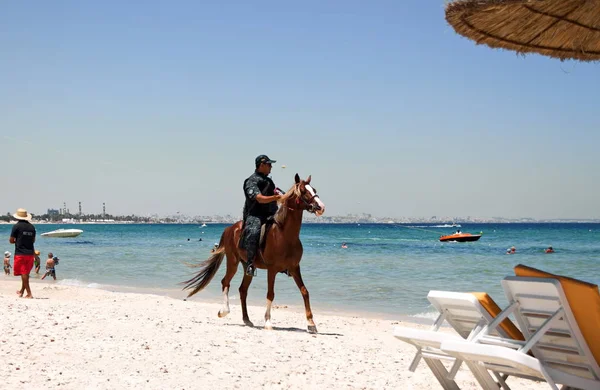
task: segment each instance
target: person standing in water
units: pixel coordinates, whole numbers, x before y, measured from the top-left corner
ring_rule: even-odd
[[[5,275],[10,275],[10,270],[11,266],[10,261],[11,253],[8,251],[7,250],[4,254],[4,267]]]
[[[56,279],[55,267],[57,264],[59,259],[56,257],[54,257],[53,253],[48,253],[48,258],[46,261],[46,273],[42,276],[41,280],[44,280],[46,276],[52,276],[55,281]]]
[[[39,250],[35,250],[34,255],[34,270],[36,274],[39,274],[40,266],[40,259],[39,254],[40,256],[40,252]]]

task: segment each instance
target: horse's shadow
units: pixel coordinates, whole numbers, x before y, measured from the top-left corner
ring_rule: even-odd
[[[306,329],[299,328],[295,327],[283,327],[273,326],[273,331],[299,332],[300,333],[308,333]],[[259,330],[264,330],[264,327],[256,325],[250,326],[243,324],[224,324],[227,326],[231,326],[246,327]],[[324,333],[318,332],[313,335],[330,336],[344,336],[343,334],[333,333]]]

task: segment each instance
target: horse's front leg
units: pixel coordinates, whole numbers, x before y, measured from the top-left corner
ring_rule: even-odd
[[[273,330],[272,325],[270,320],[271,318],[271,309],[272,303],[274,299],[274,290],[275,278],[277,273],[269,268],[267,277],[268,281],[267,302],[265,316],[265,330]]]
[[[309,333],[317,333],[317,329],[313,319],[312,310],[311,312],[309,297],[309,293],[304,284],[301,275],[300,268],[299,266],[294,269],[291,269],[290,272],[302,295],[304,301]]]
[[[242,307],[243,320],[245,325],[253,327],[253,323],[250,321],[247,310],[247,306],[246,302],[248,289],[251,283],[253,276],[249,276],[244,273],[243,279],[239,289],[241,305]]]
[[[219,311],[217,316],[221,318],[226,316],[230,313],[229,300],[228,295],[230,287],[230,283],[236,272],[238,267],[236,260],[233,256],[227,256],[227,268],[226,273],[221,282],[222,286],[223,303],[223,307]]]

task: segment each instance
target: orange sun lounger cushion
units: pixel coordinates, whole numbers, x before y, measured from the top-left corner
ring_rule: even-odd
[[[475,296],[488,313],[494,318],[501,312],[500,308],[496,303],[487,293],[483,292],[475,292],[470,294]],[[506,333],[509,337],[515,340],[524,340],[524,336],[511,320],[508,318],[501,322],[500,326]]]
[[[583,336],[598,364],[600,364],[600,294],[597,285],[571,278],[553,274],[520,264],[514,268],[515,276],[528,277],[551,278],[559,280],[571,309]]]

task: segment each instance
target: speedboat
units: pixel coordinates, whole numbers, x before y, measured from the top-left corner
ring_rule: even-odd
[[[465,242],[476,241],[483,235],[481,234],[459,233],[453,233],[455,234],[440,236],[439,240],[442,242],[454,241],[459,242]]]
[[[77,229],[58,229],[50,232],[42,233],[41,236],[46,237],[59,237],[61,238],[76,237],[83,233],[83,230]]]

